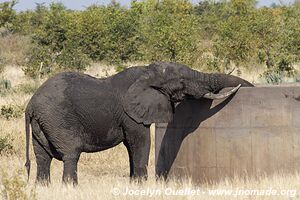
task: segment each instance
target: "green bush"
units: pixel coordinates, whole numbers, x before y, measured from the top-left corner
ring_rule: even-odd
[[[11,105],[5,105],[1,107],[1,111],[0,116],[8,120],[12,119],[13,118],[20,118],[23,114],[25,110],[25,107],[23,106],[18,105],[14,105],[10,104]]]
[[[23,170],[18,170],[13,176],[9,177],[7,173],[2,171],[1,176],[1,183],[2,187],[1,192],[1,199],[6,200],[33,200],[37,199],[35,190],[34,188],[28,191],[27,186],[27,182],[24,180],[23,175]]]
[[[91,6],[86,10],[79,14],[77,13],[73,18],[73,24],[72,26],[74,31],[70,32],[70,38],[80,41],[80,45],[84,53],[90,57],[93,61],[105,61],[111,63],[115,63],[126,62],[140,59],[138,49],[140,42],[138,35],[139,27],[138,25],[139,21],[139,14],[130,9],[124,8],[117,4],[112,4],[106,7],[104,6]]]
[[[73,27],[71,25],[73,13],[70,13],[62,4],[58,3],[52,3],[49,9],[40,10],[39,12],[42,12],[43,20],[39,26],[38,25],[32,34],[32,40],[33,44],[28,56],[28,60],[25,64],[24,70],[25,74],[35,78],[44,76],[62,71],[71,70],[76,71],[80,71],[85,69],[89,64],[88,56],[82,53],[81,49],[77,40],[72,40],[72,38],[68,38],[69,31],[73,30]]]
[[[0,78],[0,90],[7,90],[11,89],[11,81],[7,79]]]
[[[194,9],[191,3],[185,0],[174,1],[172,0],[165,0],[158,3],[155,1],[147,1],[139,3],[141,8],[142,16],[140,20],[141,34],[143,43],[141,47],[145,58],[150,61],[155,60],[162,60],[179,62],[192,65],[195,60],[195,54],[199,40],[199,25],[197,17],[195,14]]]
[[[15,0],[10,0],[12,1],[8,1],[0,3],[0,11],[1,9],[0,16],[0,27],[4,27],[8,29],[10,29],[12,27],[12,23],[14,19],[16,16],[16,12],[13,8],[17,3],[17,1]]]
[[[10,92],[14,92],[13,91],[11,87],[11,81],[7,79],[1,78],[0,76],[0,94],[1,98],[2,96],[6,96],[7,95],[12,93]]]
[[[26,94],[33,94],[38,89],[40,85],[36,83],[24,83],[19,85],[18,84],[17,92],[20,92]]]
[[[4,136],[6,137],[0,137],[0,155],[4,153],[13,153],[14,151],[13,147],[12,142],[13,139],[8,136]]]
[[[121,65],[117,65],[115,68],[116,72],[120,72],[126,69],[126,66]]]
[[[5,65],[6,63],[4,58],[0,57],[0,74],[4,71],[5,67]]]
[[[276,70],[278,71],[269,70],[267,71],[265,71],[262,75],[262,76],[266,81],[267,83],[272,84],[276,84],[276,85],[281,83],[283,82],[284,74],[283,72]]]
[[[224,72],[233,65],[240,69],[244,68],[251,69],[254,65],[265,67],[269,70],[276,72],[277,70],[289,73],[294,72],[293,65],[300,62],[300,50],[299,46],[300,40],[300,5],[299,1],[287,6],[257,7],[255,0],[241,0],[219,1],[204,0],[196,5],[187,0],[146,0],[142,1],[132,0],[130,8],[123,7],[113,1],[110,5],[106,6],[93,5],[82,11],[74,11],[66,9],[62,4],[53,3],[48,6],[38,3],[36,9],[31,11],[17,12],[13,10],[14,3],[4,3],[0,5],[4,8],[4,12],[0,14],[0,25],[2,22],[3,35],[11,32],[31,37],[30,49],[25,57],[24,72],[29,76],[38,78],[62,71],[82,71],[92,61],[96,62],[100,61],[121,66],[126,63],[139,61],[146,62],[151,62],[155,60],[172,61],[178,62],[201,69]]]

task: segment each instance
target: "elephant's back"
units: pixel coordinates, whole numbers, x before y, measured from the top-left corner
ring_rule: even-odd
[[[63,100],[63,96],[65,89],[66,89],[68,84],[67,83],[64,79],[65,73],[60,73],[50,78],[41,85],[34,94],[31,98],[29,103],[28,105],[32,106],[36,113],[38,109],[45,109],[50,106],[54,103],[58,102],[59,99]]]
[[[58,92],[62,92],[69,88],[76,87],[81,85],[82,86],[95,85],[106,81],[103,79],[97,79],[91,76],[82,73],[74,72],[63,72],[58,74],[57,74],[46,81],[40,86],[34,95],[37,96],[42,94],[44,95],[48,95],[55,94]]]
[[[120,99],[117,93],[113,91],[112,87],[103,80],[99,80],[88,75],[79,73],[67,72],[65,73],[61,73],[47,80],[37,91],[30,100],[31,109],[40,121],[63,121],[68,124],[75,124],[74,120],[81,122],[85,129],[96,128],[97,124],[100,124],[94,119],[105,119],[107,125],[114,120],[115,114],[119,118],[121,108]],[[86,125],[82,122],[87,122],[90,123]],[[68,126],[70,125],[63,125]]]
[[[82,101],[87,98],[92,98],[96,91],[106,91],[105,87],[107,87],[104,80],[99,80],[90,76],[81,73],[71,72],[63,72],[65,73],[60,73],[50,78],[41,85],[32,97],[29,103],[35,113],[39,113],[44,114],[44,113],[63,112],[69,112],[75,101]]]
[[[71,86],[75,79],[82,79],[83,76],[78,73],[70,72],[63,72],[65,73],[60,73],[50,78],[42,84],[34,94],[31,99],[30,102],[35,105],[41,103],[45,103],[49,104],[54,103],[65,98],[64,95],[64,91]]]

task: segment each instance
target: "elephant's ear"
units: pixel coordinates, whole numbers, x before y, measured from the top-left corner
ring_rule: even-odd
[[[152,84],[153,82],[150,77],[145,77],[138,80],[132,85],[131,85],[126,94],[124,100],[124,109],[126,113],[138,123],[142,123],[146,125],[157,122],[165,123],[171,121],[173,117],[173,108],[168,96],[164,94],[158,90],[154,89],[156,87]],[[160,84],[156,80],[156,84]]]

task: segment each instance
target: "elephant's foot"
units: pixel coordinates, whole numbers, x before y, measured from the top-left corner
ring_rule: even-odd
[[[36,185],[47,186],[45,187],[49,186],[50,182],[50,179],[48,178],[43,178],[37,177],[35,183]]]
[[[130,181],[141,183],[147,180],[148,179],[147,168],[148,167],[143,167],[141,168],[136,168],[133,170],[134,172],[130,177]]]
[[[75,187],[78,183],[77,172],[77,165],[79,157],[80,156],[70,159],[66,159],[62,162],[64,162],[63,177],[63,183],[68,184],[73,184]]]

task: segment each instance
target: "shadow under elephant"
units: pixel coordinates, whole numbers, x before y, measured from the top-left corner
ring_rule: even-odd
[[[164,137],[162,138],[156,138],[156,151],[158,151],[156,154],[156,176],[160,178],[167,179],[168,174],[175,160],[180,149],[182,143],[187,136],[195,131],[199,127],[202,122],[211,117],[225,107],[232,99],[235,95],[232,95],[212,108],[211,108],[213,101],[208,99],[203,98],[198,100],[190,99],[185,100],[176,107],[174,117],[171,123],[166,124],[166,128],[162,128],[157,130],[165,132],[163,133],[156,134],[156,137]],[[158,126],[163,126],[163,124],[159,124]],[[161,141],[160,145],[158,141]]]

